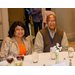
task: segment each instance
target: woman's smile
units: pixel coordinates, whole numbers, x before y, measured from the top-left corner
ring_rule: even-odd
[[[14,37],[21,37],[21,39],[24,35],[24,30],[21,26],[17,26],[15,29],[14,35],[16,36]]]

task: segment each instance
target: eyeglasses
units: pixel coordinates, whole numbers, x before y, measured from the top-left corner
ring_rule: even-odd
[[[47,21],[51,23],[52,21],[53,23],[57,20],[51,20]]]

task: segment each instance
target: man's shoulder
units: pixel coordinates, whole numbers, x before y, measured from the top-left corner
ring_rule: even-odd
[[[40,30],[41,31],[46,31],[47,29],[47,27],[45,27]]]
[[[64,31],[61,29],[59,28],[58,27],[56,32],[58,32],[56,33],[62,36],[63,38]]]
[[[57,27],[56,29],[59,31],[62,31],[63,33],[63,30]]]
[[[39,31],[42,35],[45,35],[46,34],[48,30],[47,31],[47,27],[45,27]]]

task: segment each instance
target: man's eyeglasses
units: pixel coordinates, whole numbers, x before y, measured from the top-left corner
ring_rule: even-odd
[[[51,22],[49,23],[54,22],[57,20],[50,20],[47,22]]]

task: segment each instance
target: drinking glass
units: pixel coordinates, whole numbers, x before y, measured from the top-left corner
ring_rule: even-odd
[[[69,58],[73,58],[74,54],[74,48],[73,47],[69,47],[68,50],[68,54]]]
[[[22,58],[17,58],[19,59],[15,59],[14,64],[14,66],[22,66],[22,61],[23,63]]]
[[[55,60],[56,56],[55,57],[55,52],[51,47],[50,49],[50,55],[52,60]]]
[[[38,63],[38,53],[37,52],[33,52],[32,55],[32,59],[33,63]]]

